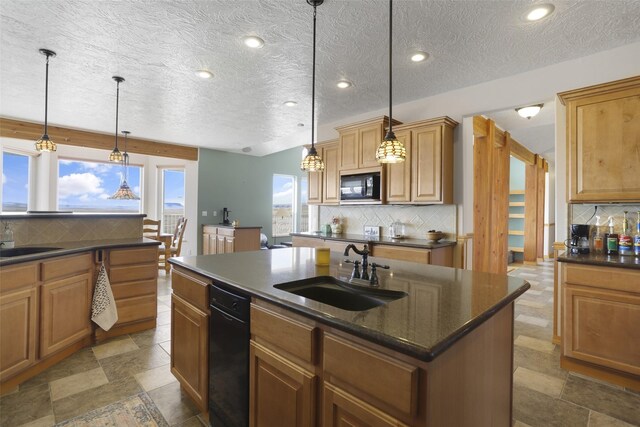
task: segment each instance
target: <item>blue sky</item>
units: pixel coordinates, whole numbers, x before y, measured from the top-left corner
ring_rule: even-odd
[[[163,170],[164,178],[164,199],[165,203],[172,203],[184,206],[185,174],[183,170],[174,170],[166,169]]]
[[[2,183],[3,187],[2,190],[3,204],[9,203],[14,204],[18,203],[26,206],[28,199],[28,156],[20,155],[4,152],[3,157]]]

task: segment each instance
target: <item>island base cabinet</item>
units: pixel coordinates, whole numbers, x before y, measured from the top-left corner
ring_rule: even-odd
[[[323,427],[342,427],[346,426],[361,427],[375,426],[386,427],[398,427],[407,425],[377,409],[329,383],[325,383],[323,391]]]
[[[288,426],[311,427],[315,425],[316,413],[315,414],[317,381],[318,377],[314,374],[258,344],[252,341],[250,345],[250,427]]]
[[[177,378],[185,392],[191,397],[202,412],[207,412],[208,404],[208,346],[209,318],[208,314],[198,309],[174,294],[172,298],[171,343],[171,372]]]

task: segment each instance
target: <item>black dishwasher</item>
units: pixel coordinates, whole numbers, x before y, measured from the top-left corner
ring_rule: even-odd
[[[211,315],[210,320],[209,373],[209,408],[211,425],[217,427],[247,427],[249,416],[249,345],[250,333],[249,316],[250,301],[248,297],[239,295],[221,287],[215,282],[211,287],[210,298]]]

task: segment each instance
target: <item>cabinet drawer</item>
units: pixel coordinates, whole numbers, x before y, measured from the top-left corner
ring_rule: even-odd
[[[208,234],[216,234],[217,230],[217,227],[213,226],[204,225],[203,228],[203,233]]]
[[[622,291],[640,293],[640,270],[584,265],[580,265],[565,263],[563,265],[563,276],[566,283],[589,286]]]
[[[157,299],[155,295],[151,295],[147,296],[144,296],[120,299],[116,299],[116,305],[118,313],[118,325],[141,320],[155,319],[157,314]]]
[[[92,263],[93,259],[91,253],[85,253],[85,254],[56,258],[55,259],[42,262],[41,270],[42,274],[42,281],[47,281],[64,277],[88,271],[92,268]]]
[[[122,249],[110,250],[109,255],[109,262],[110,266],[117,266],[135,264],[156,263],[158,258],[158,246],[152,246],[150,247],[145,247],[130,249]]]
[[[34,263],[19,264],[0,268],[0,293],[3,293],[25,287],[35,287],[38,280],[38,272],[39,262]]]
[[[235,234],[235,229],[233,228],[228,228],[220,227],[218,228],[217,229],[217,234],[219,235],[233,237]]]
[[[412,416],[416,415],[418,392],[418,368],[396,360],[384,355],[329,334],[324,335],[324,363],[325,379],[336,385],[344,387],[345,384],[353,389],[354,394],[360,395],[366,402],[372,398],[378,401],[382,405],[387,405],[407,415]]]
[[[145,295],[155,295],[157,291],[157,281],[154,279],[141,281],[112,284],[111,288],[115,299],[120,299]]]
[[[148,280],[157,280],[157,265],[153,264],[151,265],[131,266],[115,267],[111,266],[109,273],[109,279],[112,284],[135,281]]]
[[[302,360],[312,364],[316,364],[317,343],[317,338],[318,329],[314,327],[284,316],[280,314],[252,304],[251,307],[251,334],[255,337],[275,345],[281,349]]]
[[[431,264],[431,250],[425,249],[384,245],[374,245],[372,249],[372,256],[413,262],[427,264]]]
[[[173,293],[206,313],[209,313],[209,288],[210,280],[199,276],[192,276],[184,273],[176,268],[172,268],[172,285]]]

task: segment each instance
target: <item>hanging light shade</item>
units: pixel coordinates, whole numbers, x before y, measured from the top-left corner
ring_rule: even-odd
[[[117,76],[112,76],[113,80],[115,80],[117,84],[116,99],[116,118],[115,141],[115,146],[113,150],[109,156],[109,162],[122,162],[123,158],[122,154],[118,148],[118,124],[119,102],[119,84],[125,80],[124,78]]]
[[[44,132],[40,139],[35,142],[35,146],[37,151],[56,151],[57,147],[55,143],[51,141],[49,136],[47,127],[48,125],[48,82],[49,60],[50,57],[56,57],[56,52],[46,49],[39,49],[40,53],[46,56],[46,63],[45,86],[45,109],[44,128]]]
[[[389,84],[389,128],[385,137],[378,148],[376,154],[376,158],[379,163],[397,163],[404,162],[406,158],[406,149],[403,143],[397,139],[392,129],[392,124],[393,120],[392,113],[392,18],[393,14],[392,9],[393,0],[389,0]]]
[[[311,172],[323,171],[325,167],[323,160],[318,154],[314,144],[315,116],[315,79],[316,57],[316,8],[323,3],[324,0],[307,0],[307,3],[313,7],[313,50],[312,83],[312,108],[311,131],[311,147],[305,158],[301,161],[301,170]]]
[[[124,153],[122,153],[123,177],[120,187],[118,189],[109,199],[122,200],[138,200],[141,198],[132,191],[127,182],[128,176],[128,170],[129,156],[127,152],[127,137],[130,132],[128,131],[121,131],[124,135]]]

